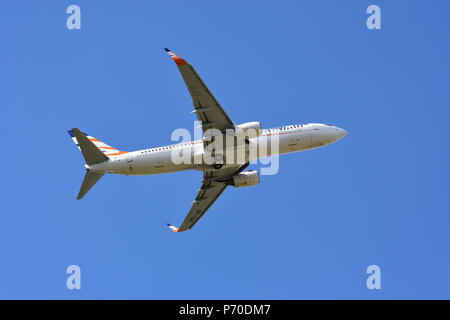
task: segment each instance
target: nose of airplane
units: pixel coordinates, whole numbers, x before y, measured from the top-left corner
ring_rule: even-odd
[[[341,139],[347,135],[347,131],[341,128],[336,127],[336,140],[340,140]]]

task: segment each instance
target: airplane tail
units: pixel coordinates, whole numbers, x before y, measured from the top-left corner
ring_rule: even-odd
[[[120,151],[93,137],[83,132],[76,128],[68,131],[69,134],[74,142],[82,153],[85,158],[87,164],[90,164],[87,159],[85,153],[82,149],[88,150],[92,150],[94,149],[93,153],[99,153],[98,151],[104,155],[105,155],[107,160],[109,156],[121,155],[127,152]],[[94,156],[94,158],[89,157],[89,159],[94,161],[92,164],[101,162],[105,161],[103,157],[98,157]],[[89,147],[90,144],[96,147],[96,148]],[[95,159],[102,161],[96,162],[96,160]],[[82,148],[82,143],[83,145],[84,148]]]
[[[119,155],[125,153],[116,149],[81,131],[77,128],[68,131],[68,132],[74,142],[78,147],[82,154],[85,160],[87,165],[97,164],[108,160],[110,156]],[[88,168],[86,173],[77,197],[77,200],[81,199],[99,180],[105,173],[92,172]]]
[[[76,199],[78,200],[82,199],[87,192],[103,177],[104,173],[98,173],[87,170],[81,186],[78,194]]]

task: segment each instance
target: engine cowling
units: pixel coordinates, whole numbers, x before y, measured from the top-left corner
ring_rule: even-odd
[[[251,137],[260,135],[261,127],[261,126],[260,122],[248,122],[246,123],[240,124],[236,126],[236,134],[248,137],[249,136]]]
[[[232,185],[235,187],[249,187],[254,186],[260,183],[260,177],[258,172],[253,170],[248,170],[250,171],[245,171],[237,174],[233,176],[232,181]]]

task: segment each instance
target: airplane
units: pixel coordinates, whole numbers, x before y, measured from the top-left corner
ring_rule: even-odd
[[[204,135],[202,139],[129,152],[121,151],[75,128],[68,131],[73,141],[79,148],[85,160],[86,173],[76,200],[82,199],[88,192],[106,173],[128,175],[147,175],[160,174],[186,170],[200,170],[203,174],[202,184],[187,215],[179,228],[167,223],[168,227],[174,232],[182,232],[192,228],[218,198],[228,186],[241,187],[248,187],[257,185],[260,181],[260,176],[258,172],[253,170],[244,171],[251,161],[262,157],[272,156],[313,149],[334,143],[347,135],[346,130],[328,124],[314,123],[291,125],[267,129],[262,129],[260,122],[249,122],[237,125],[233,122],[197,73],[193,66],[170,50],[165,48],[168,55],[175,62],[193,100],[194,112],[200,122]],[[173,153],[190,155],[190,160],[193,156],[204,156],[212,142],[205,134],[213,129],[220,134],[227,135],[243,137],[245,154],[244,161],[235,161],[234,157],[229,160],[224,156],[225,152],[218,150],[212,152],[212,161],[188,161],[176,164],[173,160]],[[263,144],[268,145],[278,145],[275,149],[269,151],[262,155],[258,153],[252,157],[249,156],[249,146]],[[237,144],[223,147],[237,150]]]

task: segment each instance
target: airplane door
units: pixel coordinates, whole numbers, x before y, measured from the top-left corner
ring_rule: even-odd
[[[133,160],[132,158],[128,158],[127,161],[128,168],[129,172],[132,172],[133,171],[133,167],[134,165]]]
[[[288,148],[290,152],[298,150],[299,148],[300,139],[299,135],[295,134],[289,139],[288,144]]]
[[[154,155],[156,156],[152,157],[151,162],[152,167],[156,169],[159,168],[163,168],[164,166],[164,162],[161,154],[156,154]]]
[[[311,147],[311,133],[309,132],[303,132],[299,137],[299,147],[298,145],[299,150],[302,150],[307,149]]]

